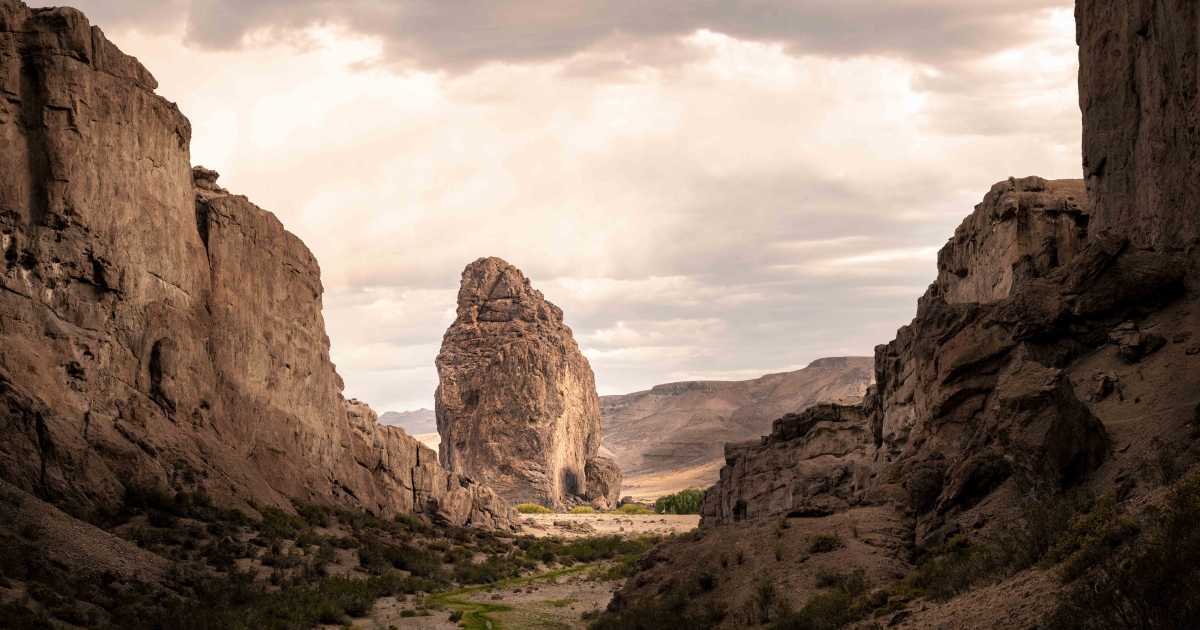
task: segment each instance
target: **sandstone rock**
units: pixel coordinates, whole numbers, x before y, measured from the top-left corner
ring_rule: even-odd
[[[1089,217],[1086,191],[1082,180],[1044,180],[1038,176],[1020,179],[1011,178],[994,185],[984,199],[956,230],[954,235],[938,255],[938,276],[933,291],[950,303],[992,302],[1008,296],[1016,284],[1045,275],[1076,256],[1086,240]]]
[[[440,382],[435,394],[438,429],[442,439],[439,455],[446,469],[481,479],[513,503],[531,502],[562,510],[584,500],[614,506],[620,493],[620,475],[615,465],[599,458],[601,421],[593,374],[563,320],[562,311],[537,292],[519,270],[498,258],[481,258],[465,268],[458,297],[457,319],[446,332],[436,361]]]
[[[876,384],[858,407],[823,405],[775,421],[772,432],[757,443],[728,444],[720,482],[705,493],[703,522],[714,523],[790,513],[827,513],[857,505],[896,502],[916,511],[921,539],[944,524],[943,515],[970,507],[1012,477],[1023,487],[1077,484],[1107,456],[1106,430],[1076,396],[1061,367],[1088,346],[1099,345],[1113,322],[1171,300],[1181,288],[1182,269],[1171,257],[1131,245],[1124,238],[1102,236],[1065,248],[1063,257],[1044,257],[1023,280],[971,266],[972,252],[988,264],[1013,269],[1029,257],[1023,245],[1006,240],[1061,229],[1059,213],[1021,213],[1020,189],[1032,188],[1042,195],[1052,185],[1029,179],[999,183],[940,253],[940,275],[919,303],[917,316],[891,343],[876,348]],[[997,192],[1015,195],[1013,217],[1023,217],[1024,228],[999,229]],[[1086,223],[1084,208],[1070,217],[1071,235]],[[1133,285],[1112,280],[1117,276],[1141,279]],[[1060,183],[1059,190],[1078,190],[1078,185]]]
[[[319,268],[310,251],[271,214],[217,186],[217,173],[189,165],[190,124],[173,104],[152,93],[157,83],[135,59],[124,55],[72,8],[31,9],[13,0],[0,0],[0,244],[5,253],[0,277],[0,478],[77,513],[121,499],[124,483],[207,491],[219,504],[247,509],[249,500],[290,510],[290,497],[387,514],[423,510],[457,524],[512,527],[516,514],[493,494],[450,476],[401,431],[376,427],[373,411],[341,397],[342,383],[329,359],[322,316]]]
[[[785,414],[802,410],[818,403],[858,403],[874,379],[873,359],[869,357],[835,357],[816,360],[802,370],[768,375],[748,381],[694,381],[657,385],[650,390],[617,396],[601,396],[600,403],[604,426],[602,444],[615,455],[623,473],[625,492],[647,499],[675,492],[690,487],[707,487],[717,480],[724,456],[723,443],[754,440],[770,429],[771,421]]]
[[[1200,239],[1200,156],[1193,149],[1200,141],[1200,131],[1194,122],[1200,111],[1195,94],[1200,61],[1200,41],[1195,34],[1200,25],[1200,6],[1193,2],[1164,3],[1153,0],[1079,0],[1076,4],[1077,42],[1080,48],[1079,97],[1083,120],[1083,169],[1094,210],[1093,233],[1108,230],[1161,251],[1181,250]]]
[[[1131,320],[1124,323],[1108,334],[1109,341],[1118,346],[1119,355],[1130,363],[1136,363],[1146,356],[1166,345],[1167,341],[1165,337],[1154,333],[1148,333],[1140,331],[1136,322]]]

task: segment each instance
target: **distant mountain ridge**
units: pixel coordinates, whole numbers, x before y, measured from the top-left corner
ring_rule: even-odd
[[[437,432],[435,412],[430,409],[423,408],[416,410],[399,412],[389,411],[380,415],[378,420],[379,424],[403,428],[407,434],[413,436]]]
[[[742,381],[687,381],[656,385],[649,390],[620,395],[600,397],[603,424],[602,445],[614,454],[625,476],[625,494],[640,498],[650,498],[689,487],[706,487],[715,483],[724,460],[724,443],[753,439],[769,431],[772,419],[824,402],[854,403],[860,400],[873,380],[873,359],[869,357],[833,357],[816,360],[802,370],[764,375],[757,379]]]

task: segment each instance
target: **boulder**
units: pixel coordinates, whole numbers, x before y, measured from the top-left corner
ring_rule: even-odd
[[[563,312],[544,298],[518,269],[497,258],[482,258],[465,267],[458,297],[457,319],[446,332],[436,363],[440,380],[435,396],[441,462],[446,469],[484,481],[512,503],[534,503],[561,510],[586,500],[615,505],[620,489],[620,472],[611,460],[599,458],[601,419],[593,372],[563,321]]]

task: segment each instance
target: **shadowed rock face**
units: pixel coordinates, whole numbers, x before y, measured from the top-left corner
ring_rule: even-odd
[[[533,289],[518,269],[497,258],[481,258],[465,268],[458,297],[457,319],[445,334],[436,362],[440,380],[435,396],[438,429],[442,439],[439,454],[444,467],[484,481],[513,503],[532,502],[559,509],[584,501],[594,502],[600,507],[615,506],[620,490],[620,470],[611,460],[599,457],[601,421],[593,374],[563,320],[562,311]]]
[[[508,527],[515,514],[489,491],[440,469],[433,454],[398,429],[377,427],[369,407],[342,398],[342,382],[331,364],[322,316],[320,270],[312,253],[271,214],[216,186],[217,173],[189,165],[190,124],[174,105],[153,93],[156,82],[136,60],[121,53],[75,9],[32,9],[12,0],[0,0],[0,248],[4,251],[0,297],[0,476],[21,488],[83,513],[96,504],[120,501],[124,483],[208,492],[221,504],[245,508],[249,501],[291,509],[289,497],[383,513],[418,511],[459,524]]]
[[[1011,478],[1021,487],[1076,485],[1108,456],[1107,431],[1077,396],[1064,371],[1078,357],[1109,342],[1110,332],[1120,327],[1119,341],[1133,338],[1123,321],[1145,316],[1182,294],[1184,269],[1179,259],[1105,232],[1086,238],[1087,210],[1077,204],[1080,184],[1028,178],[998,183],[939,254],[939,277],[920,301],[914,322],[900,329],[895,340],[876,349],[874,386],[859,406],[820,405],[776,421],[771,434],[759,441],[728,445],[720,482],[705,493],[704,521],[725,522],[770,515],[831,513],[859,505],[895,502],[917,513],[917,540],[937,531],[947,516],[969,508]],[[1042,256],[1043,244],[1053,244],[1054,256]]]
[[[1083,169],[1094,210],[1093,232],[1111,231],[1160,250],[1183,250],[1200,239],[1200,156],[1194,148],[1200,143],[1200,128],[1195,124],[1200,111],[1196,96],[1200,75],[1200,7],[1195,2],[1146,0],[1079,0],[1076,4],[1077,42],[1080,48],[1079,95],[1083,121]]]

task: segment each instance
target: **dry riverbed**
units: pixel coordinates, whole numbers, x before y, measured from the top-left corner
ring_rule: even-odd
[[[621,581],[605,578],[605,572],[614,566],[614,562],[599,562],[590,564],[576,564],[570,567],[554,567],[535,575],[433,595],[388,597],[377,601],[370,617],[355,620],[355,627],[365,630],[412,629],[544,629],[581,630],[587,627],[586,613],[597,613],[604,610]],[[525,531],[530,535],[575,538],[616,534],[629,537],[681,534],[697,527],[699,516],[598,514],[590,515],[546,515],[524,515]],[[450,621],[453,611],[463,611],[463,617],[457,621]],[[334,630],[339,626],[326,626],[327,630]]]

